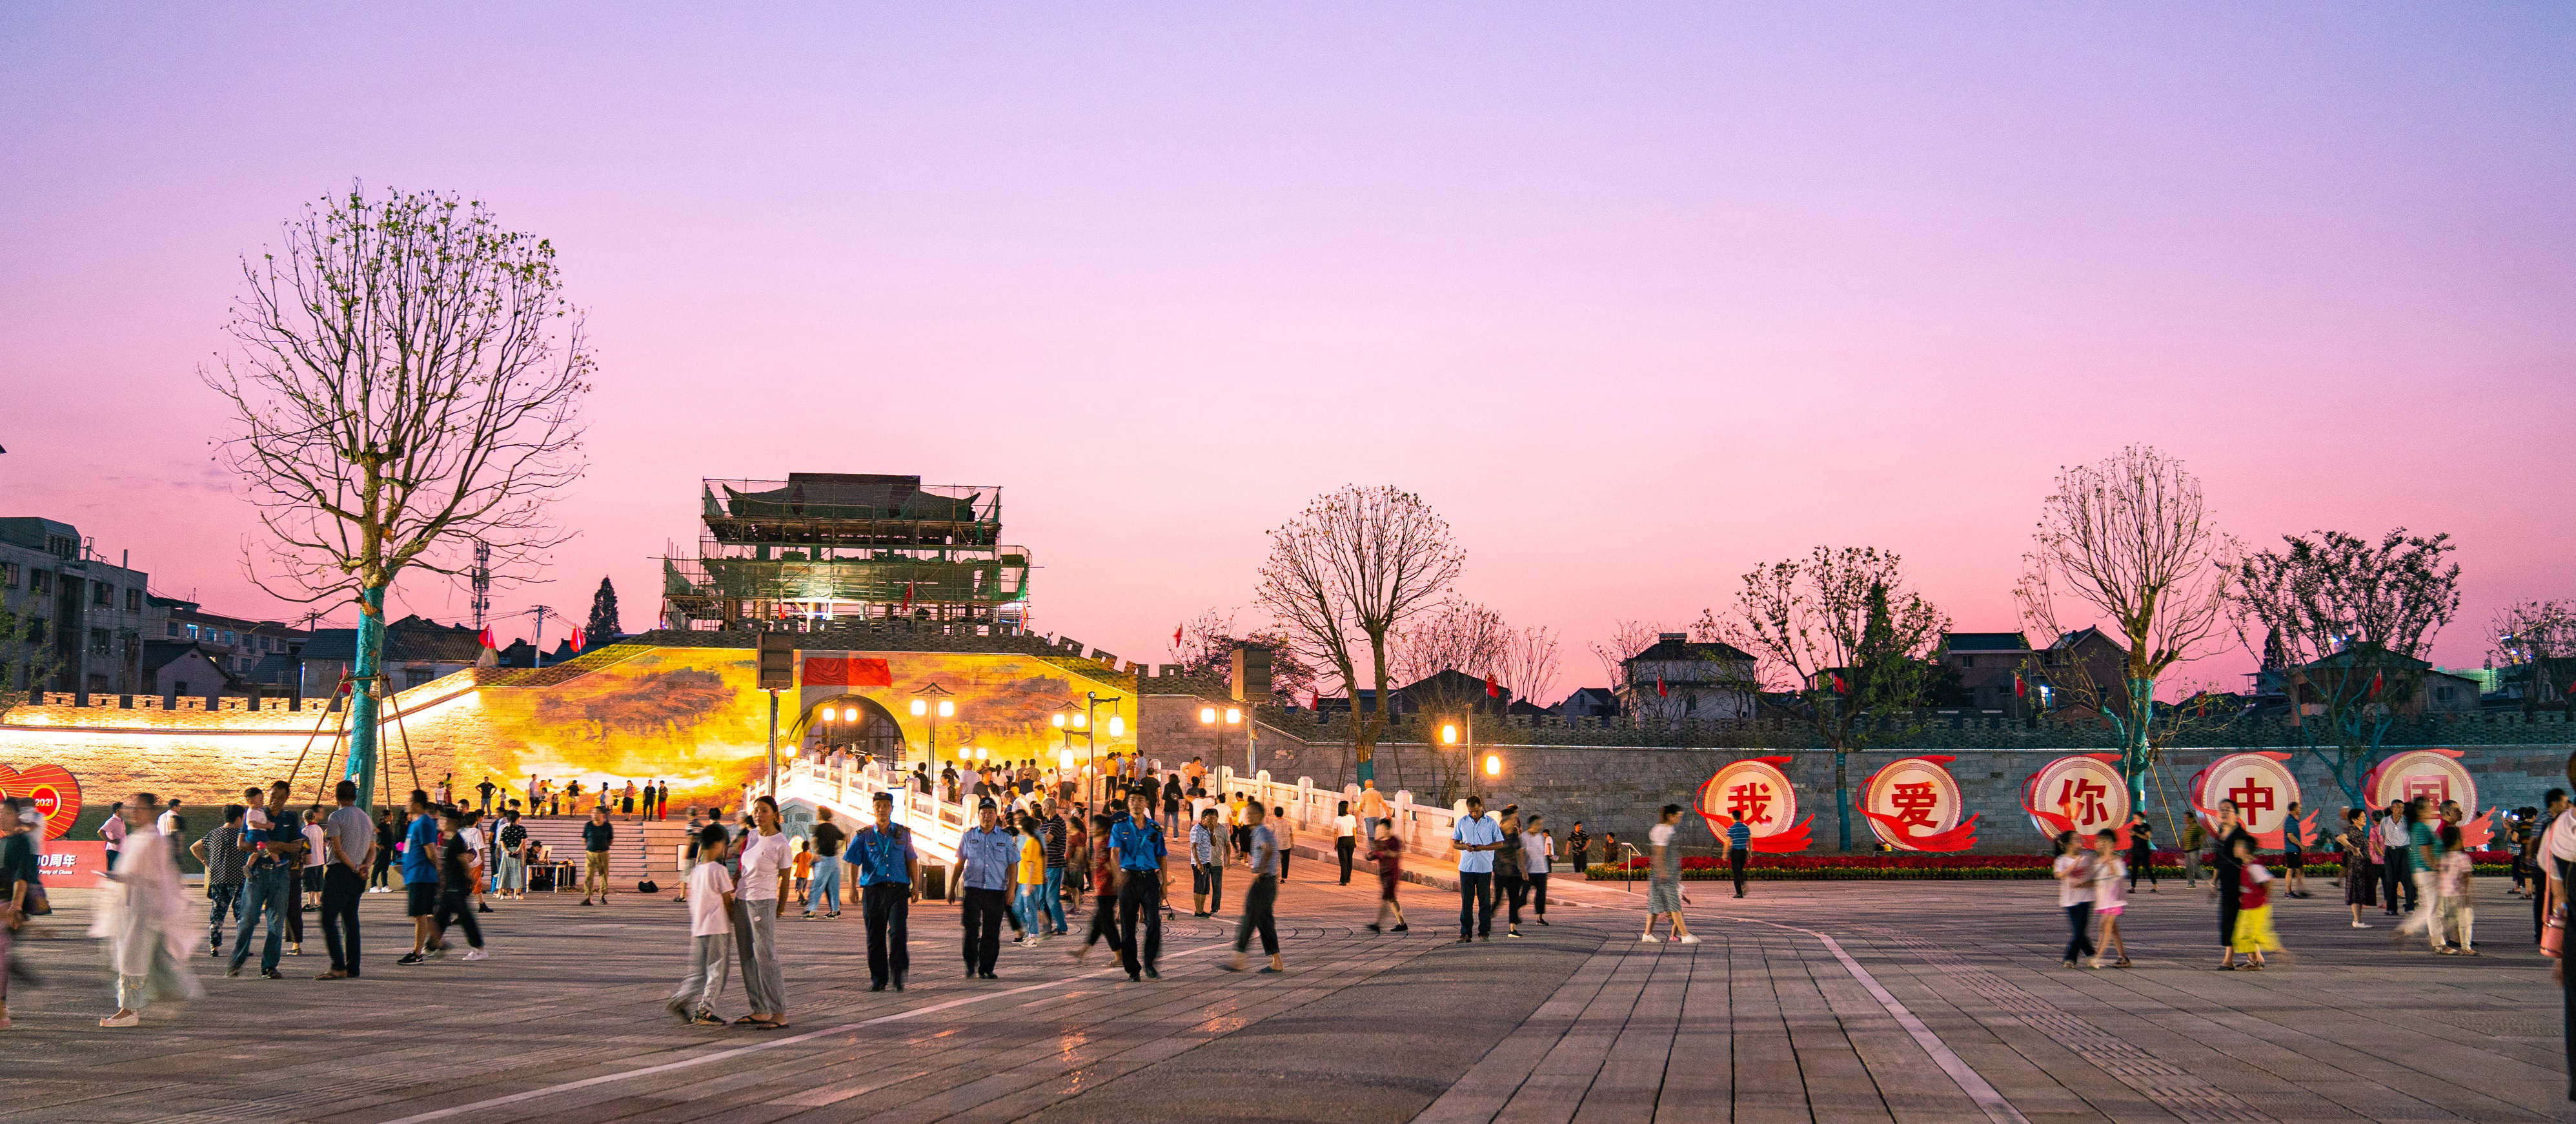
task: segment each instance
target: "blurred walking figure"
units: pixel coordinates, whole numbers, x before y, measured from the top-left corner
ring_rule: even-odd
[[[2082,958],[2097,954],[2089,935],[2090,921],[2095,891],[2096,866],[2092,852],[2082,846],[2073,831],[2059,833],[2055,841],[2057,856],[2053,863],[2053,873],[2060,885],[2059,903],[2066,916],[2071,934],[2063,955],[2064,966],[2072,968],[2082,966]]]
[[[1388,822],[1381,820],[1376,822],[1371,842],[1370,859],[1375,866],[1381,889],[1381,903],[1377,919],[1367,926],[1371,932],[1404,932],[1409,930],[1397,894],[1397,885],[1401,878],[1401,846]],[[1390,928],[1383,926],[1390,914],[1396,923]]]
[[[2219,804],[2214,843],[2213,893],[2218,901],[2223,971],[2234,966],[2237,924],[2241,907],[2243,864],[2239,854],[2250,853],[2255,841],[2242,825],[2238,807],[2233,800],[2222,800]]]
[[[2457,824],[2445,824],[2441,830],[2442,851],[2438,863],[2439,903],[2444,912],[2443,920],[2457,947],[2444,946],[2436,949],[2439,953],[2478,956],[2473,940],[2474,912],[2474,872],[2473,861],[2465,848],[2463,833]]]
[[[2126,865],[2127,872],[2127,892],[2134,893],[2141,873],[2147,878],[2150,893],[2158,893],[2158,881],[2153,859],[2153,826],[2142,814],[2134,814],[2130,826],[2131,837]]]
[[[2093,912],[2101,921],[2099,948],[2092,963],[2095,968],[2103,967],[2103,951],[2115,955],[2112,967],[2125,968],[2131,965],[2119,927],[2120,918],[2126,907],[2123,879],[2135,876],[2116,852],[2116,832],[2103,828],[2097,834],[2095,841],[2095,872]]]
[[[1682,913],[1686,901],[1680,886],[1675,824],[1683,809],[1677,803],[1662,806],[1657,824],[1649,830],[1650,854],[1647,928],[1640,938],[1641,943],[1655,942],[1654,925],[1657,916],[1669,916],[1671,943],[1699,944],[1701,939],[1688,932]]]
[[[2235,919],[2235,931],[2230,946],[2233,952],[2247,954],[2248,960],[2241,970],[2265,970],[2265,951],[2283,951],[2271,921],[2270,888],[2275,876],[2257,861],[2252,839],[2237,838],[2232,845],[2233,856],[2241,867],[2241,885]]]
[[[1525,850],[1521,838],[1519,817],[1513,808],[1506,808],[1499,824],[1505,846],[1494,853],[1494,872],[1498,894],[1506,905],[1507,938],[1520,938],[1520,915],[1526,901],[1527,890]]]
[[[172,842],[154,826],[159,801],[153,792],[134,793],[119,811],[127,827],[115,869],[110,870],[89,935],[106,939],[109,963],[116,978],[117,1012],[98,1021],[101,1027],[119,1028],[139,1025],[140,1012],[156,1000],[185,1001],[200,997],[204,990],[184,963],[195,947],[194,926],[187,921],[189,909],[172,853]]]
[[[1281,848],[1269,825],[1264,806],[1255,800],[1247,806],[1248,856],[1252,882],[1244,894],[1233,959],[1222,967],[1237,972],[1245,970],[1249,941],[1257,932],[1270,963],[1260,971],[1268,975],[1285,971],[1274,916]]]
[[[2413,908],[2393,934],[2394,941],[2402,945],[2408,935],[2419,932],[2426,934],[2431,950],[2441,952],[2446,946],[2439,899],[2441,891],[2437,870],[2439,839],[2432,822],[2432,803],[2429,797],[2420,797],[2402,806],[2407,842],[2404,847],[2390,849],[2389,860],[2392,868],[2402,862],[2411,885],[2415,891]]]
[[[1543,816],[1534,814],[1528,817],[1520,835],[1524,862],[1524,872],[1529,884],[1535,919],[1539,925],[1550,925],[1546,918],[1547,888],[1552,868],[1553,838],[1545,829]]]

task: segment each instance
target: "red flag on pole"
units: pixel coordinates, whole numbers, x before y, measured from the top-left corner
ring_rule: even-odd
[[[1319,692],[1315,691],[1310,691],[1309,704],[1308,710],[1315,710],[1319,709]]]
[[[1668,697],[1669,693],[1667,685],[1663,677],[1659,674],[1657,680],[1656,687],[1659,698],[1664,697]]]
[[[1172,642],[1176,651],[1182,643],[1185,626],[1176,626]]]
[[[2028,691],[2027,683],[2020,673],[2016,673],[2014,677],[2014,694],[2017,699],[2027,697]]]
[[[583,630],[579,628],[574,628],[567,639],[571,651],[577,654],[586,647],[586,636]]]
[[[914,597],[914,582],[907,582],[901,607],[901,611],[908,613],[912,605]]]
[[[2384,673],[2375,673],[2369,691],[2369,697],[2374,698],[2384,689]]]
[[[487,649],[496,649],[497,646],[491,628],[485,627],[479,634],[478,639],[480,647]]]
[[[1837,672],[1832,675],[1832,689],[1838,694],[1848,694],[1848,685],[1841,673]]]
[[[1489,678],[1486,681],[1486,694],[1490,697],[1499,698],[1503,696],[1505,692],[1497,679]]]

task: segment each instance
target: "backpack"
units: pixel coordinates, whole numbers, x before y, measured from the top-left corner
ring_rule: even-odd
[[[648,895],[658,893],[660,888],[657,883],[647,879],[639,882],[637,889],[637,893]]]

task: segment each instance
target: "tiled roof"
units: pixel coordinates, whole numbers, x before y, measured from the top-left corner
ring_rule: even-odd
[[[2029,643],[2024,634],[2019,632],[1953,632],[1944,634],[1943,643],[1952,652],[2029,651]]]
[[[1755,658],[1732,645],[1720,642],[1696,642],[1661,640],[1631,657],[1631,661],[1678,661],[1699,660],[1722,661],[1746,661]]]

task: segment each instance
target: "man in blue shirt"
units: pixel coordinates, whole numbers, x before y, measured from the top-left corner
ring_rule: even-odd
[[[413,789],[406,806],[410,819],[404,837],[401,870],[406,896],[407,913],[415,927],[415,948],[397,961],[398,965],[417,965],[445,947],[435,939],[435,917],[438,901],[440,833],[425,790]]]
[[[874,822],[854,835],[845,849],[846,861],[857,866],[873,991],[882,991],[890,984],[901,992],[908,967],[908,906],[918,898],[919,862],[910,830],[894,822],[894,798],[891,792],[877,792],[873,804]]]
[[[1016,838],[998,828],[996,802],[988,796],[978,803],[978,826],[965,831],[958,848],[963,884],[963,953],[967,978],[996,979],[993,969],[998,957],[999,931],[1008,901],[1019,850]]]
[[[1457,848],[1461,898],[1460,933],[1457,943],[1470,943],[1479,936],[1490,941],[1490,926],[1495,907],[1493,892],[1494,853],[1506,845],[1499,823],[1484,814],[1481,797],[1471,795],[1466,799],[1467,817],[1459,821],[1453,831],[1453,843]]]
[[[1752,834],[1750,826],[1739,816],[1727,828],[1724,837],[1728,845],[1727,855],[1734,886],[1734,897],[1741,898],[1746,896],[1748,878],[1747,872]]]
[[[268,792],[263,825],[242,830],[235,845],[240,851],[252,854],[245,868],[236,944],[227,967],[227,977],[240,975],[248,955],[250,938],[264,911],[269,919],[261,955],[261,977],[282,980],[278,969],[289,908],[296,899],[305,844],[301,817],[287,810],[289,785],[283,780],[273,782]]]
[[[1163,831],[1149,816],[1149,799],[1140,791],[1130,792],[1127,801],[1128,819],[1113,826],[1108,840],[1117,872],[1120,932],[1122,936],[1121,959],[1131,981],[1140,980],[1140,974],[1158,979],[1161,919],[1159,907],[1167,891],[1164,867],[1165,849]],[[1140,912],[1143,917],[1145,932],[1141,953],[1137,933]]]

